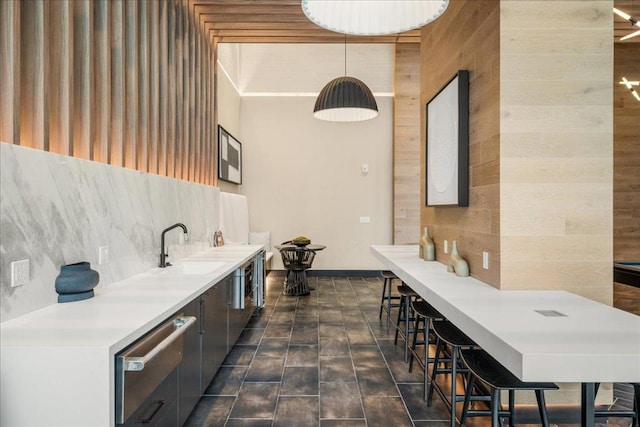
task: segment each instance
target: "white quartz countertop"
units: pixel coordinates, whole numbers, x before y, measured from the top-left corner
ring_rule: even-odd
[[[523,381],[580,382],[640,382],[640,317],[565,291],[532,290],[528,291],[509,291],[499,290],[472,277],[460,277],[446,271],[446,266],[438,262],[429,262],[419,259],[417,246],[380,246],[371,246],[371,252],[400,278],[489,353]],[[561,316],[546,317],[536,310],[559,312]]]
[[[226,246],[208,249],[177,261],[170,267],[153,269],[118,282],[95,288],[95,296],[87,300],[53,305],[3,323],[0,328],[0,425],[38,427],[69,426],[88,427],[114,425],[115,371],[114,355],[172,315],[256,255],[264,248],[260,245]]]
[[[1,324],[2,347],[24,346],[53,347],[107,347],[114,354],[164,320],[250,259],[263,248],[259,245],[213,247],[182,259],[167,268],[155,268],[121,281],[95,288],[95,297],[86,300],[52,305]]]

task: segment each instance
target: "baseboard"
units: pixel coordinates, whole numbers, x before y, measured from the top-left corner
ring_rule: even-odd
[[[307,270],[307,277],[376,277],[380,276],[380,270]],[[286,272],[285,270],[270,270],[268,274],[275,276],[285,276]]]

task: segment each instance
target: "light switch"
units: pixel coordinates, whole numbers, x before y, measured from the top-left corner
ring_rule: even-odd
[[[483,268],[485,269],[489,269],[489,254],[487,251],[483,251]]]
[[[444,240],[444,253],[447,254],[448,252],[448,240]]]
[[[361,224],[366,224],[371,223],[371,218],[367,216],[363,217],[359,217],[361,218],[359,219]]]
[[[367,174],[369,172],[369,168],[368,164],[362,164],[361,170],[362,174]]]
[[[30,282],[30,260],[28,259],[19,261],[15,261],[11,263],[11,286],[14,287],[26,285]]]

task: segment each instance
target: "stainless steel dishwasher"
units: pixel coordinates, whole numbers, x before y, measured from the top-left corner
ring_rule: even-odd
[[[196,317],[179,315],[167,321],[153,330],[116,356],[116,424],[127,426],[176,426],[178,417],[178,379],[177,368],[183,357],[183,333],[196,322]]]

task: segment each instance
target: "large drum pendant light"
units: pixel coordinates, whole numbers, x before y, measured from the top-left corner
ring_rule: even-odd
[[[350,122],[363,121],[375,118],[378,114],[378,110],[376,101],[370,89],[361,80],[346,75],[347,62],[346,49],[346,34],[345,37],[344,63],[345,71],[345,75],[334,79],[327,83],[318,95],[314,108],[314,116],[321,120],[339,122]]]
[[[302,0],[302,9],[306,16],[312,21],[318,25],[329,30],[350,35],[380,35],[400,33],[418,28],[438,18],[447,8],[449,0]]]

